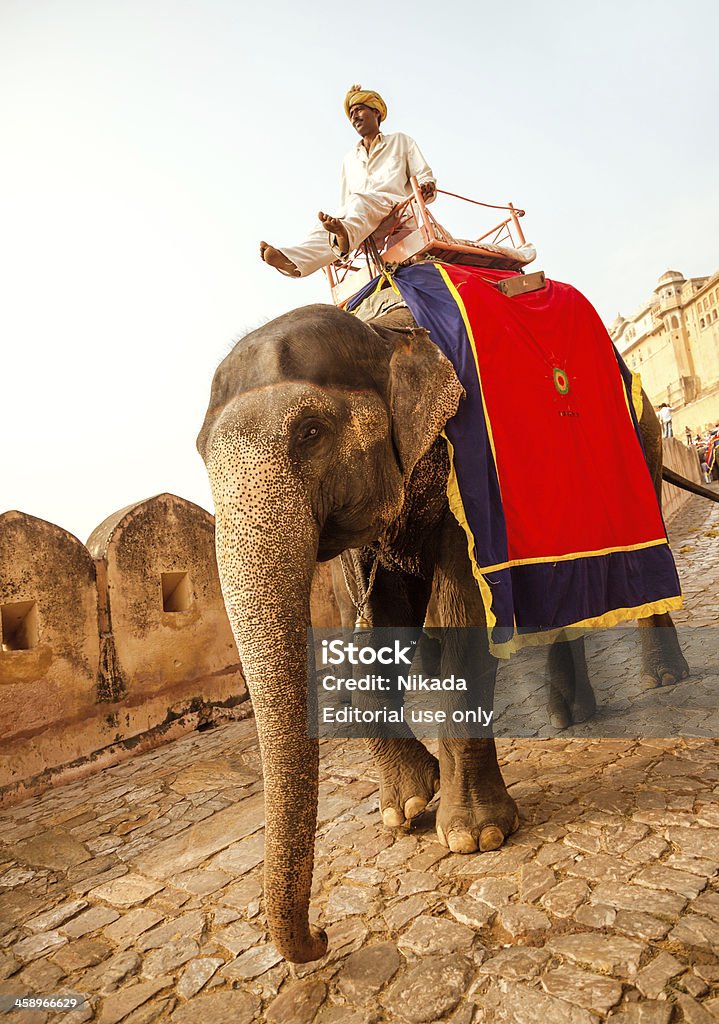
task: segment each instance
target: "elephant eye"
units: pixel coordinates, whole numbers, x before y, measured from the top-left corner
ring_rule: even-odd
[[[324,432],[324,426],[318,419],[312,419],[303,423],[300,427],[297,433],[298,440],[302,443],[310,443],[319,439]]]

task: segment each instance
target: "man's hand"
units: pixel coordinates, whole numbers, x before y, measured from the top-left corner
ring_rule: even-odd
[[[437,189],[435,182],[425,182],[420,185],[420,189],[423,197],[426,202],[430,201],[435,197]]]

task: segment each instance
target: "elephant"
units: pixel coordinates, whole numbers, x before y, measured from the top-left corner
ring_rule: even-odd
[[[243,337],[215,371],[209,406],[196,444],[209,474],[216,515],[216,547],[222,590],[255,711],[265,783],[266,819],[265,899],[269,931],[280,954],[299,964],[325,955],[327,935],[308,920],[317,812],[318,743],[309,736],[307,721],[307,629],[310,623],[310,588],[316,563],[356,549],[362,571],[376,558],[376,574],[366,613],[371,625],[422,630],[430,597],[450,635],[442,650],[442,670],[474,677],[491,706],[495,659],[488,654],[486,631],[460,628],[485,622],[482,602],[471,572],[465,535],[449,509],[446,494],[449,460],[441,429],[457,410],[464,393],[451,364],[403,307],[367,323],[331,305],[313,304],[285,314]],[[496,850],[519,825],[518,810],[503,781],[493,738],[441,737],[438,759],[410,735],[366,740],[380,776],[380,811],[387,827],[407,827],[441,788],[437,817],[437,838],[454,853]],[[581,653],[560,643],[549,657],[557,681],[553,697],[560,716],[570,720],[587,713]],[[672,629],[644,631],[644,671],[652,685],[673,682],[689,673]],[[641,425],[648,462],[656,487],[661,483],[661,436],[649,401]],[[666,613],[646,625],[672,625]]]

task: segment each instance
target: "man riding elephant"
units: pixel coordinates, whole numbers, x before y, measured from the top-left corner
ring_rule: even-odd
[[[273,247],[263,240],[260,245],[260,255],[265,262],[287,276],[304,277],[346,255],[376,231],[380,248],[387,233],[381,228],[396,206],[411,194],[410,178],[415,175],[427,202],[436,195],[436,181],[415,140],[400,132],[385,134],[380,131],[380,125],[387,115],[387,107],[379,93],[353,85],[345,97],[344,110],[361,139],[343,160],[340,188],[340,211],[336,217],[319,212],[319,223],[301,245]],[[411,213],[402,227],[402,234],[394,235],[398,239],[415,227]]]

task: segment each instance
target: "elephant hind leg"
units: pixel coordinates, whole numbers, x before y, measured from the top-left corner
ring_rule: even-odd
[[[548,702],[549,719],[553,727],[563,729],[592,717],[596,711],[596,700],[587,670],[584,640],[581,638],[570,641],[555,642],[549,649],[548,660],[549,689]]]
[[[689,675],[689,667],[682,653],[675,628],[669,613],[662,613],[638,620],[642,650],[642,684],[648,689],[676,684]]]

